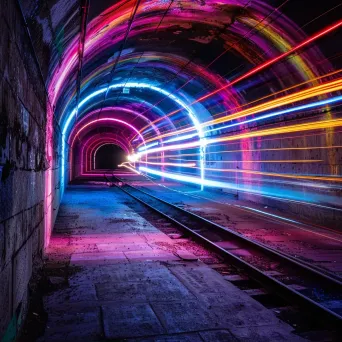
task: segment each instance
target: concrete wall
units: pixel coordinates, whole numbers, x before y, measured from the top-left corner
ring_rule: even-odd
[[[48,165],[45,155],[46,107],[47,102],[44,82],[40,75],[34,52],[31,45],[17,1],[7,0],[1,0],[0,11],[0,163],[0,320],[0,339],[13,340],[27,311],[29,292],[29,283],[32,276],[39,268],[42,262],[44,242],[45,218],[44,200],[45,194],[45,175]],[[58,156],[55,154],[57,168],[52,178],[56,180],[52,187],[53,207],[53,214],[56,215],[59,201],[58,178]]]

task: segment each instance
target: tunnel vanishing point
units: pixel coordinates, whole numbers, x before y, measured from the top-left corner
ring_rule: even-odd
[[[122,184],[136,182],[156,196],[190,211],[197,205],[196,214],[216,223],[214,215],[220,210],[229,218],[218,223],[231,230],[240,222],[248,231],[236,230],[239,234],[278,250],[285,244],[280,237],[267,239],[269,223],[261,227],[258,220],[277,223],[283,237],[297,236],[283,252],[302,259],[309,264],[315,259],[324,268],[324,249],[305,239],[313,230],[321,244],[330,238],[336,244],[328,250],[342,250],[342,177],[342,5],[340,1],[280,0],[107,0],[0,0],[0,319],[0,341],[33,341],[27,330],[35,316],[42,321],[36,302],[43,303],[44,322],[39,341],[56,341],[63,335],[47,335],[55,313],[43,298],[59,276],[49,279],[51,262],[58,255],[57,269],[61,262],[69,277],[74,254],[83,252],[72,249],[74,236],[98,239],[86,253],[101,252],[112,243],[118,245],[114,230],[108,226],[105,235],[97,218],[105,220],[113,213],[128,227],[135,218],[142,228],[141,217],[153,225],[144,210],[135,208],[126,218]],[[97,335],[77,336],[72,328],[62,340],[100,341],[130,337],[117,330],[106,320],[113,312],[101,306],[102,329]],[[132,337],[172,334],[173,341],[189,341],[178,334],[188,330],[172,330],[157,309],[151,303],[159,328]],[[221,339],[199,328],[194,333],[202,341],[246,340],[233,329]],[[147,248],[158,251],[152,258],[157,258],[165,246],[152,240]],[[80,230],[96,220],[94,235]],[[100,285],[95,283],[97,300],[103,299]],[[68,239],[66,257],[60,244],[64,238]],[[130,320],[125,330],[134,330],[134,322]],[[341,254],[335,254],[333,262],[339,265]],[[192,196],[196,204],[187,203],[188,194]],[[320,251],[305,254],[312,246]],[[106,203],[119,206],[108,209]],[[143,315],[152,315],[150,308]],[[188,221],[178,218],[186,226]]]

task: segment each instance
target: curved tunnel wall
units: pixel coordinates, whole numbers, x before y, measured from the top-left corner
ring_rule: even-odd
[[[77,38],[68,46],[61,67],[52,70],[49,87],[56,106],[65,141],[70,145],[70,138],[79,128],[75,124],[94,112],[98,113],[97,124],[106,122],[102,117],[107,106],[117,106],[134,114],[127,120],[140,134],[131,129],[129,133],[130,152],[140,163],[140,172],[172,180],[188,182],[203,188],[211,187],[237,194],[240,199],[252,200],[295,212],[309,218],[328,219],[332,225],[339,214],[340,155],[339,140],[340,73],[333,70],[330,63],[316,47],[316,41],[338,29],[341,23],[327,25],[308,37],[290,19],[280,15],[280,9],[258,1],[250,5],[229,1],[218,4],[209,0],[202,6],[195,2],[172,3],[123,1],[116,4],[90,20],[87,28],[81,91],[78,110],[76,110],[76,90],[70,79],[77,67]],[[69,161],[66,143],[62,140],[62,166],[74,168]],[[212,56],[203,50],[209,46],[215,48],[216,55]],[[190,47],[204,54],[192,59]],[[62,173],[62,185],[67,183],[66,174]],[[121,117],[119,113],[111,113],[113,119]],[[225,62],[230,62],[232,67],[225,66]],[[184,48],[185,41],[190,48]],[[160,46],[161,41],[167,48]]]

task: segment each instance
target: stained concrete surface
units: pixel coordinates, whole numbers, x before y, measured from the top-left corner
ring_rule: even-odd
[[[65,193],[48,251],[48,259],[45,266],[45,272],[50,275],[50,282],[57,284],[53,290],[45,294],[43,299],[44,309],[48,315],[44,334],[37,341],[125,341],[274,341],[303,341],[292,333],[292,328],[277,318],[272,312],[224,279],[220,274],[194,257],[192,261],[184,261],[173,251],[184,253],[188,256],[191,254],[147,221],[127,205],[128,197],[118,189],[99,186],[70,186]],[[171,248],[165,250],[165,244]]]

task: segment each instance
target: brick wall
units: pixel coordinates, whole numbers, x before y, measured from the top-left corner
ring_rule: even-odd
[[[27,310],[30,280],[41,264],[44,244],[44,217],[45,175],[48,165],[45,155],[46,109],[47,100],[44,82],[41,77],[34,52],[32,48],[17,1],[2,0],[0,8],[0,120],[0,275],[0,340],[5,336],[6,340],[14,339]],[[57,213],[59,201],[58,170],[58,156],[55,152],[56,162],[52,166],[54,170],[53,199],[53,215]],[[58,130],[54,136],[58,138]]]

